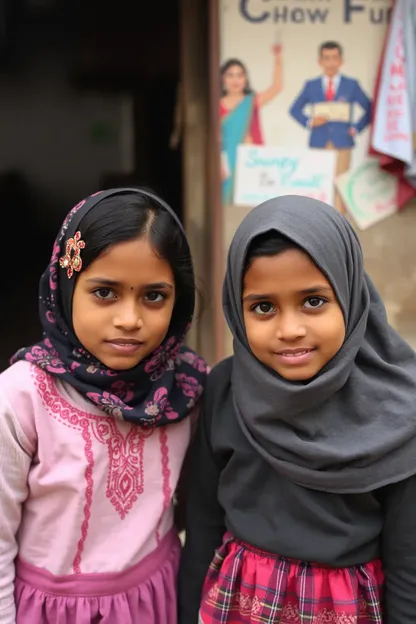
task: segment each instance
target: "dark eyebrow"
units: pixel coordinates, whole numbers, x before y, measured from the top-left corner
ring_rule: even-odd
[[[253,293],[255,294],[250,294],[245,296],[243,300],[246,301],[264,300],[267,300],[273,298],[273,295],[269,294],[261,294]]]
[[[118,286],[119,282],[102,277],[98,277],[94,278],[91,278],[87,279],[87,282],[92,284],[96,284],[108,286]]]
[[[87,279],[87,282],[91,284],[95,284],[103,286],[113,287],[120,286],[121,283],[107,278],[101,277],[91,278]],[[145,284],[145,288],[149,290],[152,289],[156,290],[165,289],[169,289],[173,290],[173,286],[166,282],[160,282],[156,283]]]
[[[305,296],[312,295],[324,292],[332,293],[332,288],[328,286],[321,285],[318,285],[299,291],[299,295]],[[276,294],[264,293],[253,293],[245,296],[243,300],[246,301],[269,300],[274,298]]]
[[[154,290],[163,289],[173,289],[173,286],[170,284],[166,282],[161,282],[157,283],[153,283],[147,284],[145,285],[146,289],[156,289]]]
[[[321,285],[317,285],[306,289],[301,290],[299,294],[306,295],[311,295],[322,292],[332,292],[332,288],[329,286]]]

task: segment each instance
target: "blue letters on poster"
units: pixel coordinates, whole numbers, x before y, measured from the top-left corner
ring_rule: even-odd
[[[263,10],[254,10],[252,6],[252,0],[239,0],[239,10],[242,18],[254,24],[258,24],[266,22],[272,22],[281,24],[288,23],[303,24],[307,23],[314,24],[325,24],[331,8],[324,8],[318,5],[316,0],[306,0],[303,7],[295,6],[288,0],[283,5],[282,0],[275,0],[276,6],[271,6],[270,0],[263,0],[264,6]],[[391,13],[391,8],[381,7],[373,0],[373,6],[360,0],[333,0],[334,3],[343,2],[344,7],[343,14],[345,23],[353,23],[354,17],[358,14],[363,14],[367,16],[369,22],[373,24],[385,24],[389,22]]]

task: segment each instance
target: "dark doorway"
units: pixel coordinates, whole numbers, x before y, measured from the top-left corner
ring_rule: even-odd
[[[41,330],[37,315],[37,292],[39,278],[48,261],[54,237],[65,214],[83,197],[99,189],[128,184],[151,186],[163,196],[181,216],[182,192],[182,162],[180,150],[172,150],[169,145],[180,73],[180,21],[179,0],[159,0],[155,2],[92,0],[85,2],[70,0],[6,0],[5,27],[0,29],[0,84],[2,92],[0,107],[0,203],[7,232],[3,234],[4,279],[0,320],[0,371],[6,367],[10,356],[19,348],[39,339]]]

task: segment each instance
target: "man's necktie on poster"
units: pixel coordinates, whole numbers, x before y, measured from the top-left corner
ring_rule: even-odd
[[[326,94],[326,100],[329,101],[333,101],[335,96],[335,92],[334,88],[333,79],[331,78],[329,78],[327,83]]]

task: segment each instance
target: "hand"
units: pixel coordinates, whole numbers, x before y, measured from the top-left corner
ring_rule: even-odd
[[[227,180],[229,176],[228,173],[223,165],[221,165],[221,180],[223,181]]]
[[[311,127],[318,127],[323,125],[328,122],[328,118],[321,116],[316,116],[312,118],[310,124]]]
[[[352,126],[349,130],[350,137],[351,136],[355,136],[357,134],[357,130],[353,127]]]
[[[277,44],[273,46],[272,49],[273,54],[277,57],[280,57],[282,54],[282,46],[281,44]]]

